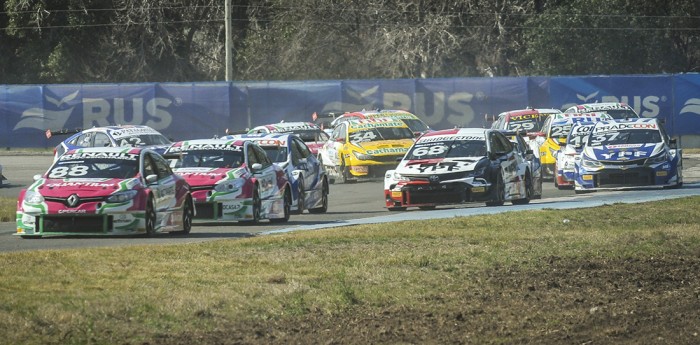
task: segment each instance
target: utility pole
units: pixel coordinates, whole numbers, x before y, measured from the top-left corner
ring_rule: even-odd
[[[225,54],[226,66],[225,75],[226,81],[232,81],[233,68],[231,52],[232,50],[232,41],[231,4],[231,0],[225,0],[225,50],[226,50]]]

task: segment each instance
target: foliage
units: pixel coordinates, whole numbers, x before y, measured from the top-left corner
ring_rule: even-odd
[[[535,0],[459,0],[448,2],[435,2],[424,0],[232,0],[232,44],[233,78],[239,80],[266,80],[420,78],[490,76],[667,73],[700,71],[700,4],[694,0],[648,1],[610,0]],[[225,76],[225,43],[224,0],[0,0],[0,41],[4,42],[0,56],[0,80],[5,83],[164,82],[224,80]]]

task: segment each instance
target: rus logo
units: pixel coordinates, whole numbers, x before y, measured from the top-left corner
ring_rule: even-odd
[[[700,98],[693,98],[689,99],[685,102],[683,107],[679,113],[680,114],[684,114],[686,113],[700,115]]]
[[[76,91],[62,98],[53,97],[47,94],[44,97],[46,105],[51,105],[53,109],[49,109],[37,107],[28,109],[23,112],[20,120],[16,125],[13,130],[24,128],[33,128],[43,130],[49,128],[59,129],[64,127],[76,105],[69,105],[78,95],[80,91]]]

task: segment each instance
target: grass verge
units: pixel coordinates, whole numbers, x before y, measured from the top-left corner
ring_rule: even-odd
[[[644,343],[661,337],[661,343],[690,343],[697,338],[700,303],[700,225],[700,196],[652,203],[607,205],[591,209],[532,211],[426,221],[360,226],[184,245],[0,253],[0,331],[6,343],[68,344],[313,343]]]

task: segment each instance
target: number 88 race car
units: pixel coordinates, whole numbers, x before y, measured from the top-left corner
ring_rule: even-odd
[[[487,206],[500,206],[506,201],[510,201],[514,204],[526,204],[534,197],[534,188],[530,166],[516,149],[512,142],[497,130],[473,128],[464,128],[431,132],[424,135],[413,145],[395,170],[390,170],[385,174],[384,191],[386,206],[389,210],[404,210],[408,207],[418,207],[422,209],[432,209],[439,205],[456,204],[475,201],[485,201]]]

